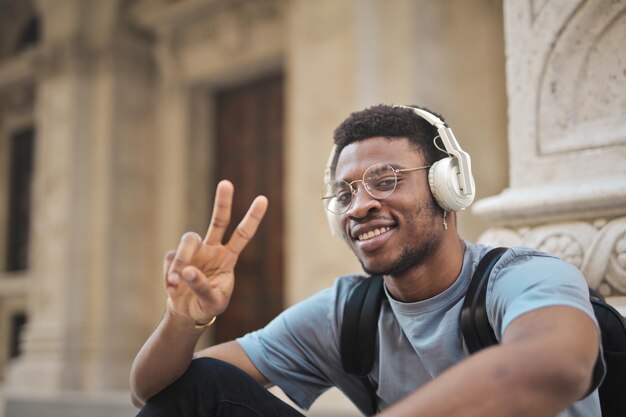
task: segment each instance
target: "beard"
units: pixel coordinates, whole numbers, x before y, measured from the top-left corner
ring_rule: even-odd
[[[364,271],[371,276],[376,275],[390,275],[388,276],[400,275],[408,270],[420,265],[426,261],[439,245],[439,239],[431,239],[424,245],[420,247],[405,247],[402,251],[399,258],[390,264],[378,269],[368,268],[360,258],[359,261]]]
[[[435,252],[441,243],[443,235],[431,232],[427,239],[425,239],[425,243],[420,246],[405,246],[397,259],[393,260],[390,264],[385,265],[376,269],[367,267],[362,259],[358,259],[361,266],[364,271],[371,276],[376,275],[383,275],[396,276],[401,275],[405,272],[426,262],[429,257]],[[439,212],[441,210],[434,200],[431,195],[431,200],[422,210],[428,210],[433,220],[438,218]],[[435,227],[435,220],[432,227]]]

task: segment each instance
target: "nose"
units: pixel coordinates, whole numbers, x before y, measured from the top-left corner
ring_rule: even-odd
[[[372,211],[382,208],[382,203],[367,192],[362,181],[359,181],[351,184],[354,190],[352,203],[346,214],[350,218],[362,218],[368,215]]]

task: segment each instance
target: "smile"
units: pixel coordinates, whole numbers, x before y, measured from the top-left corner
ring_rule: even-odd
[[[392,228],[390,227],[381,227],[362,234],[358,235],[357,239],[360,241],[366,241],[375,237],[390,230]]]

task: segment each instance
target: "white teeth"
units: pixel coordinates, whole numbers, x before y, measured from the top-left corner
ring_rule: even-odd
[[[366,233],[361,234],[358,236],[358,240],[361,241],[368,240],[385,232],[391,229],[391,227],[381,227],[383,228],[378,228],[373,230]]]

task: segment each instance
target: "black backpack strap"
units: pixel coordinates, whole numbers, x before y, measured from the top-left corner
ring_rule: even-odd
[[[489,322],[487,314],[486,301],[486,295],[489,277],[492,269],[500,258],[508,248],[503,247],[499,247],[491,250],[481,259],[474,274],[471,279],[468,290],[466,294],[461,313],[461,327],[464,340],[469,352],[473,353],[483,348],[499,343]]]
[[[596,290],[589,288],[590,301],[594,310],[594,314],[599,324],[601,331],[602,350],[594,367],[591,384],[586,396],[598,388],[602,407],[602,415],[609,416],[614,416],[622,415],[626,406],[626,398],[623,394],[623,385],[622,380],[626,370],[626,350],[623,345],[626,341],[626,323],[620,313],[605,301],[604,297]],[[604,362],[602,358],[602,352],[604,356]]]
[[[367,390],[372,402],[373,414],[377,411],[375,390],[368,377],[374,361],[378,322],[381,304],[384,296],[383,276],[374,276],[363,280],[354,287],[344,307],[344,311],[340,339],[340,350],[343,368],[345,372],[356,375],[361,378]]]
[[[369,373],[373,365],[376,334],[381,302],[384,294],[382,277],[375,276],[363,280],[355,286],[345,305],[340,340],[342,363],[343,369],[348,373],[363,377]]]

